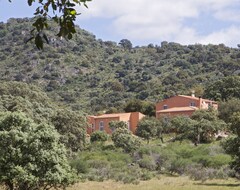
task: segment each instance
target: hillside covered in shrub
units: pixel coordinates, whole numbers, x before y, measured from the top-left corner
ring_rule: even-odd
[[[0,23],[0,80],[5,81],[21,81],[30,84],[34,84],[42,89],[56,102],[69,106],[74,110],[79,110],[93,114],[100,111],[107,111],[113,108],[119,111],[123,110],[126,103],[131,100],[137,99],[155,103],[155,102],[176,94],[188,94],[194,89],[197,96],[207,95],[205,89],[215,81],[231,75],[238,75],[240,71],[240,50],[236,48],[231,48],[227,47],[223,44],[215,45],[204,45],[198,44],[185,46],[171,42],[163,42],[157,45],[150,44],[147,46],[137,47],[133,47],[130,41],[126,39],[121,40],[120,43],[98,39],[92,34],[78,27],[76,35],[74,35],[72,40],[61,39],[56,37],[56,27],[53,22],[46,33],[49,39],[49,44],[44,44],[44,48],[41,52],[35,47],[34,42],[25,43],[29,37],[32,21],[33,19],[26,18],[22,19],[15,19],[11,18],[5,23]]]

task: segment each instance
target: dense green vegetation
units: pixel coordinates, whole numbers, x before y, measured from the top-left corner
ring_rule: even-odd
[[[26,115],[20,113],[4,112],[6,113],[0,112],[0,154],[1,152],[0,160],[0,183],[10,190],[23,190],[30,189],[28,190],[39,189],[46,190],[52,187],[56,189],[65,187],[77,181],[77,177],[69,165],[67,159],[66,149],[63,144],[59,142],[59,135],[54,127],[43,123],[38,125],[32,120],[28,119]]]
[[[237,177],[240,173],[239,166],[239,127],[240,83],[239,68],[240,50],[235,48],[229,48],[223,45],[202,45],[198,44],[185,46],[174,43],[163,42],[159,45],[150,45],[143,47],[133,47],[130,41],[126,39],[121,40],[119,44],[109,41],[105,42],[84,30],[77,28],[76,33],[72,40],[57,38],[54,34],[58,27],[53,22],[50,29],[47,33],[50,43],[45,45],[43,51],[38,51],[32,43],[24,43],[30,31],[32,19],[11,19],[6,23],[0,23],[0,120],[0,132],[13,154],[9,161],[3,145],[0,151],[1,155],[0,182],[6,185],[11,189],[12,184],[18,189],[34,189],[36,184],[48,184],[48,179],[56,186],[64,186],[74,181],[75,172],[71,170],[66,160],[66,148],[71,166],[77,172],[80,179],[101,181],[106,179],[110,179],[127,183],[137,183],[141,180],[147,180],[160,174],[187,175],[196,180],[203,180],[217,178]],[[148,117],[140,122],[135,136],[127,129],[126,122],[111,122],[110,126],[113,132],[111,137],[101,132],[95,132],[88,139],[86,133],[87,121],[85,115],[100,112],[139,111],[149,116],[155,116],[154,104],[158,101],[176,94],[189,94],[191,90],[195,90],[196,95],[219,101],[219,113],[209,110],[200,110],[195,112],[191,118],[181,116],[173,118],[163,118],[157,119]],[[65,170],[57,179],[48,178],[35,175],[37,170],[42,169],[36,159],[38,150],[32,153],[33,160],[24,162],[26,151],[30,148],[36,149],[29,141],[42,142],[40,151],[45,151],[43,141],[46,136],[55,143],[46,146],[53,155],[62,151],[61,157],[52,160],[54,168],[52,173]],[[5,129],[8,125],[5,121],[10,115],[19,116],[26,124],[22,125],[13,123],[9,126],[14,128],[9,131]],[[219,130],[227,130],[231,137],[223,143],[217,142],[214,136]],[[8,141],[11,134],[16,141]],[[14,176],[8,181],[5,175]],[[49,162],[41,162],[43,166]],[[39,177],[44,180],[39,182]],[[25,174],[20,176],[19,172]],[[21,177],[28,180],[23,181]]]
[[[77,112],[69,109],[64,106],[59,105],[48,97],[47,94],[35,86],[13,81],[14,82],[2,82],[0,86],[0,111],[3,112],[9,111],[12,112],[22,112],[26,114],[28,118],[33,119],[37,124],[44,123],[48,123],[54,126],[57,131],[62,135],[60,138],[61,142],[65,144],[67,148],[74,152],[80,150],[84,147],[85,142],[86,130],[87,123],[83,113]]]
[[[72,166],[76,168],[82,180],[86,180],[101,181],[110,179],[127,183],[139,183],[140,180],[148,180],[154,177],[158,177],[163,174],[176,175],[178,176],[183,175],[187,175],[196,180],[200,180],[204,181],[208,179],[218,178],[222,179],[226,179],[235,173],[230,169],[229,164],[232,160],[230,156],[225,153],[222,147],[218,143],[208,144],[204,144],[196,146],[187,141],[162,144],[159,140],[149,142],[149,144],[144,144],[139,148],[134,150],[131,154],[127,154],[122,151],[122,149],[117,148],[110,144],[92,144],[85,150],[77,155],[72,162]]]
[[[185,46],[175,43],[162,42],[161,45],[151,45],[140,47],[132,47],[127,40],[123,40],[119,45],[115,42],[107,41],[103,41],[86,31],[78,28],[72,40],[61,39],[55,36],[54,32],[57,31],[57,25],[51,24],[50,31],[45,31],[49,37],[49,42],[42,51],[38,51],[30,41],[27,45],[24,41],[28,38],[31,27],[32,19],[9,19],[7,23],[0,23],[0,74],[1,80],[10,80],[21,81],[31,84],[35,84],[41,88],[56,101],[69,105],[75,110],[80,110],[89,113],[95,113],[99,111],[118,110],[124,110],[126,103],[133,99],[139,99],[152,103],[175,94],[188,94],[194,88],[197,95],[203,95],[206,88],[218,79],[233,75],[237,76],[239,72],[240,67],[239,63],[240,53],[239,49],[226,47],[222,44],[218,45],[204,45],[198,44]],[[207,97],[216,98],[213,94],[205,91]]]

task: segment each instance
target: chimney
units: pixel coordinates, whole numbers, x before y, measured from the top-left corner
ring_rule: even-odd
[[[191,96],[194,97],[195,97],[195,91],[193,90],[190,92],[192,93]]]

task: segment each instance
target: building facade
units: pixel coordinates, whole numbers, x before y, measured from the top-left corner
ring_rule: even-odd
[[[88,118],[89,122],[89,126],[87,129],[88,134],[90,134],[95,131],[99,130],[100,131],[104,131],[109,134],[111,134],[113,131],[110,129],[109,124],[112,121],[121,121],[126,122],[127,126],[128,126],[129,130],[135,133],[137,126],[138,123],[145,115],[139,112],[131,112],[129,113],[122,113],[106,114],[95,116],[89,116]]]
[[[178,95],[164,100],[156,104],[156,117],[159,118],[162,116],[169,116],[184,115],[191,116],[193,112],[199,109],[209,109],[210,107],[217,110],[218,109],[218,105],[217,102],[199,97],[200,98],[193,96],[195,95],[190,96]]]

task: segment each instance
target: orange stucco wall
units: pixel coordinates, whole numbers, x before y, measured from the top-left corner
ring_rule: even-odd
[[[133,112],[132,114],[131,112],[130,121],[130,130],[134,133],[135,133],[138,123],[145,115],[142,114],[138,112]]]
[[[90,128],[89,126],[87,131],[89,135],[90,134],[95,131],[100,130],[99,127],[100,129],[100,122],[102,121],[104,125],[104,131],[109,134],[113,133],[112,132],[110,128],[109,127],[109,123],[112,121],[119,121],[119,117],[103,118],[95,118],[91,117],[90,122]]]
[[[218,109],[218,105],[217,103],[213,101],[200,98],[192,97],[194,98],[189,97],[179,96],[175,96],[168,99],[166,99],[156,104],[156,117],[158,118],[163,115],[169,115],[173,116],[180,115],[186,115],[191,116],[194,111],[195,110],[189,111],[179,111],[171,112],[157,113],[157,111],[164,110],[164,105],[167,105],[167,109],[177,107],[187,107],[191,106],[191,103],[193,103],[196,105],[193,107],[196,107],[200,109],[208,109],[210,104],[214,109]]]
[[[183,107],[190,106],[191,102],[196,104],[194,105],[199,108],[200,108],[200,102],[201,98],[194,100],[184,97],[178,96],[174,96],[176,97],[172,97],[168,99],[163,100],[163,101],[156,104],[156,111],[163,110],[163,106],[166,105],[169,107],[167,108],[179,107]]]
[[[146,115],[144,115],[138,112],[133,112],[130,114],[130,118],[126,116],[112,117],[100,118],[96,118],[93,116],[89,116],[88,121],[89,119],[89,127],[87,129],[87,133],[90,134],[95,131],[98,130],[99,130],[100,122],[102,121],[104,124],[104,131],[109,134],[113,133],[112,132],[112,131],[109,127],[109,123],[112,121],[122,121],[129,122],[130,126],[130,130],[134,133],[135,133],[137,126],[138,122]],[[94,126],[93,128],[91,127]]]
[[[180,115],[191,116],[193,114],[194,110],[190,111],[180,111],[176,112],[178,111],[174,112],[168,112],[160,113],[156,113],[156,117],[159,118],[163,116],[176,116]]]

